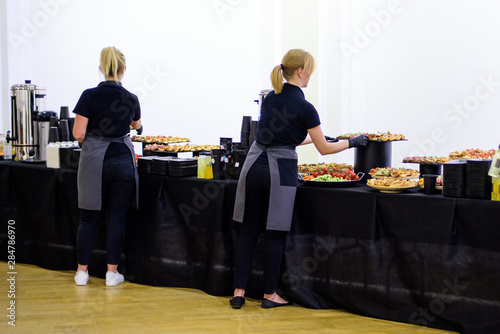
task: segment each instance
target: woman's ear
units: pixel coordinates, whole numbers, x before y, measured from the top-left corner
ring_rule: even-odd
[[[298,77],[301,78],[302,78],[303,74],[303,68],[299,68],[297,71]]]

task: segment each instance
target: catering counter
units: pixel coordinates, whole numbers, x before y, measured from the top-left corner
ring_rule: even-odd
[[[417,190],[396,194],[383,194],[364,185],[344,189],[307,187],[301,184],[297,192],[293,230],[288,234],[279,289],[295,303],[312,308],[339,308],[362,315],[467,333],[500,333],[500,226],[500,203],[484,200],[447,198],[440,195],[425,195]],[[140,209],[129,211],[126,244],[120,269],[130,281],[150,285],[197,288],[214,295],[232,296],[232,269],[239,225],[231,220],[237,181],[229,180],[219,181],[151,175],[140,175]],[[76,171],[68,169],[48,169],[43,166],[0,162],[0,216],[4,227],[0,234],[0,249],[7,249],[6,223],[9,219],[15,221],[16,235],[16,262],[33,264],[49,269],[76,270],[75,244],[78,219],[76,184]],[[89,269],[92,275],[105,277],[105,240],[103,226],[100,231]],[[255,258],[251,281],[246,295],[261,298],[262,256],[259,252]],[[6,251],[0,253],[0,260],[8,260]]]

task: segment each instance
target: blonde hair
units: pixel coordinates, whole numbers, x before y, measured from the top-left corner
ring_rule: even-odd
[[[293,77],[294,73],[297,69],[301,68],[308,71],[307,75],[311,75],[314,70],[314,59],[311,54],[306,51],[299,49],[292,49],[287,52],[284,56],[281,64],[277,66],[272,70],[271,75],[271,79],[272,85],[276,94],[280,94],[282,91],[284,83],[284,80],[288,81]]]
[[[105,77],[111,77],[116,78],[118,73],[122,71],[125,66],[125,58],[122,52],[114,47],[105,47],[101,52],[100,61],[100,65],[99,70],[103,73]]]

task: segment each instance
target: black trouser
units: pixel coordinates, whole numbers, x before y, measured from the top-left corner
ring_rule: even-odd
[[[265,232],[264,273],[264,294],[271,294],[275,292],[277,288],[286,235],[287,231],[282,231],[266,230],[267,216],[269,204],[270,184],[270,176],[267,156],[264,152],[257,160],[248,172],[246,180],[245,207],[244,218],[240,230],[236,255],[234,271],[234,289],[246,289],[251,270],[252,263],[255,246],[261,232]]]
[[[118,264],[123,248],[125,238],[126,216],[135,185],[135,175],[133,163],[129,153],[117,157],[105,158],[103,165],[102,186],[102,210],[98,211],[81,209],[80,222],[77,237],[77,256],[78,264],[83,265],[88,265],[94,242],[98,226],[103,215],[106,225],[106,239],[107,263],[113,265]]]

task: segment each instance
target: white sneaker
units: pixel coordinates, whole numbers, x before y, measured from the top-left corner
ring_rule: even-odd
[[[117,272],[115,273],[111,271],[108,271],[106,274],[106,286],[115,286],[123,282],[124,282],[124,276],[121,274]]]
[[[77,271],[75,276],[74,278],[76,285],[81,286],[82,286],[86,285],[89,280],[89,276],[88,272],[79,270],[81,271]]]

